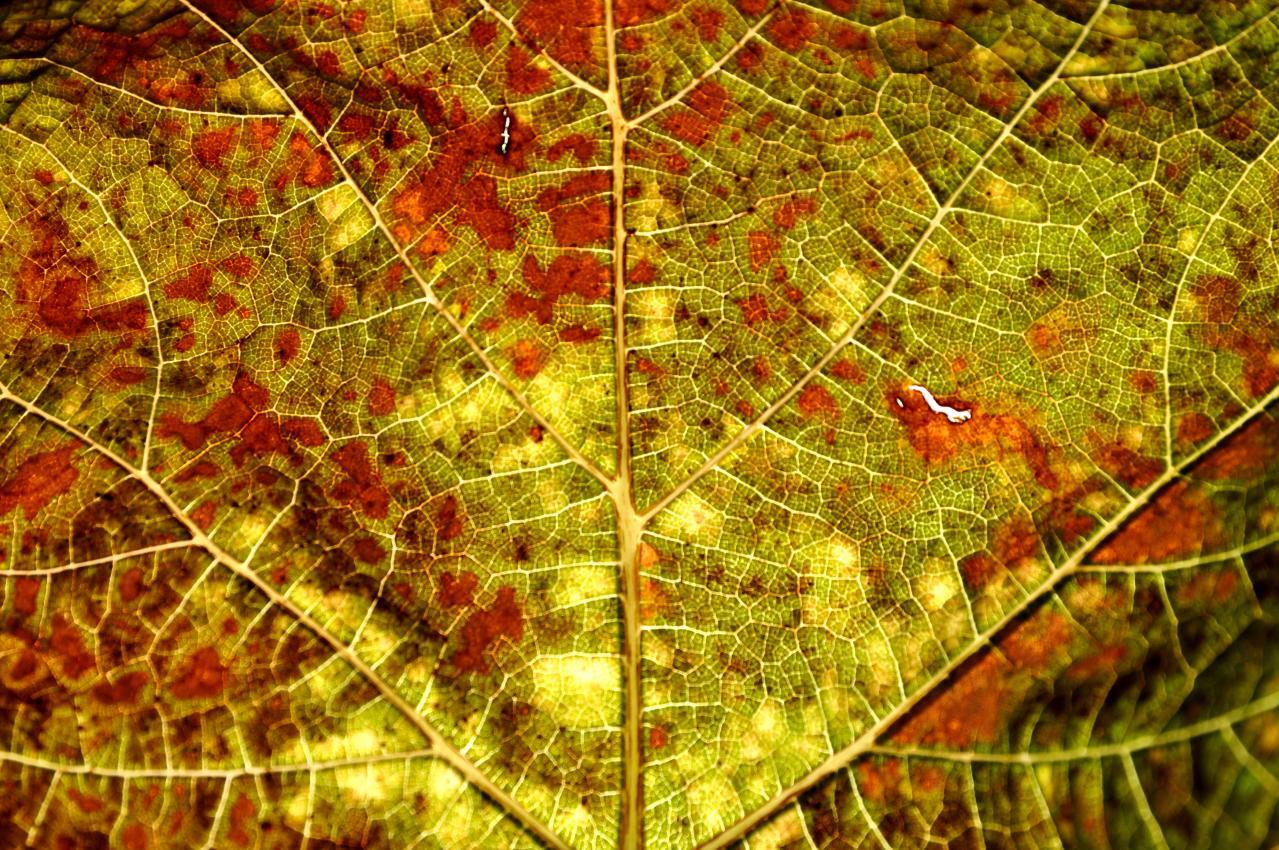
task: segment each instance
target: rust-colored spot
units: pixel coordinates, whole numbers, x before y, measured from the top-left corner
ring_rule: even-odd
[[[1019,673],[1033,673],[1045,671],[1050,662],[1061,657],[1061,650],[1069,644],[1075,634],[1066,618],[1055,611],[1048,610],[1029,618],[1013,627],[997,644],[1000,650]]]
[[[1192,444],[1199,443],[1211,436],[1215,431],[1212,420],[1207,416],[1198,412],[1190,412],[1181,417],[1178,421],[1177,430],[1177,436],[1179,441]]]
[[[1213,605],[1219,606],[1229,601],[1239,587],[1239,574],[1232,570],[1208,569],[1195,573],[1189,581],[1176,590],[1176,599],[1183,604]]]
[[[610,232],[611,209],[608,203],[601,199],[591,199],[556,208],[549,213],[551,219],[553,236],[557,244],[567,247],[583,247],[608,240]]]
[[[995,743],[1002,728],[1004,712],[1011,701],[1012,695],[1005,681],[1010,665],[993,652],[987,653],[957,676],[948,687],[939,691],[937,697],[927,702],[901,726],[892,739],[899,744],[935,745],[958,748]]]
[[[124,850],[147,850],[149,843],[148,833],[146,829],[143,825],[136,823],[130,823],[124,827],[121,833],[121,837]]]
[[[606,298],[611,294],[611,269],[593,257],[583,254],[557,255],[544,272],[533,257],[526,258],[522,270],[523,278],[535,295],[514,291],[508,296],[505,306],[506,313],[514,318],[534,317],[540,325],[551,322],[558,299],[565,295],[576,295],[588,301]]]
[[[87,306],[91,285],[98,282],[99,266],[92,258],[72,256],[67,248],[76,242],[65,222],[49,213],[26,219],[34,238],[22,258],[17,274],[17,303],[34,306],[35,318],[49,331],[66,338],[75,338],[89,331],[137,331],[149,327],[149,311],[144,299],[139,298],[92,308]]]
[[[534,44],[544,49],[555,59],[570,66],[581,67],[592,61],[602,33],[598,30],[603,22],[603,11],[599,0],[533,0],[522,5],[515,19],[516,28]],[[619,9],[618,25],[625,26]]]
[[[133,671],[119,677],[113,682],[101,681],[92,688],[92,694],[95,699],[105,705],[135,705],[142,690],[150,680],[150,676],[146,673],[141,671]]]
[[[817,32],[817,26],[807,12],[787,6],[785,11],[773,18],[766,30],[773,40],[787,51],[794,52],[800,50],[812,41]]]
[[[1129,373],[1128,378],[1129,384],[1140,393],[1147,394],[1153,392],[1157,389],[1158,385],[1156,377],[1154,373],[1147,370],[1137,370]]]
[[[386,551],[382,544],[375,538],[370,536],[361,536],[356,539],[353,545],[353,552],[356,560],[368,564],[378,564],[386,557]]]
[[[491,606],[471,614],[462,628],[461,647],[452,655],[452,663],[459,672],[487,673],[489,669],[487,657],[504,637],[516,642],[522,639],[524,630],[524,613],[516,600],[514,587],[504,586],[498,589],[496,598]]]
[[[687,109],[681,109],[666,117],[662,123],[663,128],[678,138],[697,147],[702,147],[712,139],[723,122],[732,101],[727,89],[716,83],[706,80],[691,91],[686,100]]]
[[[773,221],[779,227],[789,230],[795,226],[800,216],[815,214],[817,207],[816,201],[810,198],[801,198],[785,202],[774,214]]]
[[[771,310],[768,301],[764,295],[756,293],[736,302],[742,313],[742,318],[749,327],[768,321],[777,322],[785,321],[789,315],[788,309],[783,306]]]
[[[1027,520],[1019,518],[1001,524],[995,531],[994,538],[989,546],[990,552],[980,552],[966,558],[960,564],[961,571],[968,586],[977,589],[984,587],[997,577],[1007,572],[1014,571],[1034,561],[1041,552],[1041,536],[1037,529]]]
[[[140,567],[132,567],[121,576],[120,589],[121,598],[124,602],[129,603],[137,599],[145,589],[144,572]]]
[[[545,365],[548,353],[535,339],[518,339],[511,350],[511,358],[516,376],[526,380],[535,377]]]
[[[269,391],[241,372],[234,378],[231,395],[218,401],[200,421],[187,422],[172,414],[161,415],[156,434],[161,438],[178,438],[189,451],[201,449],[211,435],[223,433],[238,434],[240,442],[231,451],[231,457],[236,466],[242,466],[248,454],[259,456],[275,453],[289,456],[292,462],[298,462],[280,430],[278,419],[275,415],[263,413],[269,403]]]
[[[67,492],[78,478],[79,474],[73,462],[77,449],[74,444],[64,448],[35,454],[22,463],[0,487],[0,516],[6,515],[18,508],[22,508],[27,521],[34,520],[37,514],[55,498]]]
[[[1241,479],[1256,475],[1269,467],[1279,456],[1279,423],[1270,418],[1258,418],[1225,440],[1203,460],[1195,470],[1195,474],[1210,480],[1229,478]],[[1211,433],[1211,422],[1207,427]]]
[[[104,805],[103,801],[96,796],[85,794],[74,788],[68,788],[67,795],[76,806],[83,812],[90,815],[103,809]]]
[[[1092,561],[1099,564],[1134,564],[1157,563],[1175,558],[1196,555],[1221,543],[1221,526],[1217,508],[1203,491],[1185,481],[1179,481],[1164,489],[1094,553]]]
[[[371,415],[382,416],[390,413],[396,408],[396,394],[394,389],[384,378],[376,378],[368,394],[368,408]]]
[[[651,283],[656,280],[657,272],[656,267],[646,259],[640,259],[631,269],[629,275],[629,279],[632,283],[643,284]]]
[[[510,45],[505,66],[507,83],[510,89],[521,94],[538,94],[551,87],[551,75],[548,69],[535,65],[533,55],[519,46]]]
[[[763,231],[753,231],[748,234],[749,260],[752,271],[758,271],[770,263],[779,253],[781,245],[777,238],[770,233]]]
[[[696,28],[700,39],[705,42],[713,42],[717,40],[726,19],[722,12],[708,7],[699,7],[692,10],[689,15],[690,19]]]
[[[595,140],[581,134],[572,134],[557,141],[548,148],[545,155],[548,161],[556,162],[566,154],[570,154],[575,157],[580,164],[586,164],[594,158],[597,147]]]
[[[827,419],[838,419],[840,411],[839,406],[832,394],[825,388],[810,382],[800,393],[797,402],[800,412],[805,419],[810,419],[819,417]]]
[[[86,648],[79,631],[60,614],[54,614],[49,644],[53,650],[62,659],[62,669],[67,676],[73,679],[96,667],[96,661],[92,653]]]
[[[214,518],[216,514],[217,507],[216,503],[210,500],[206,500],[196,508],[190,512],[189,516],[192,522],[197,526],[203,530],[208,530],[212,524]]]
[[[581,325],[571,325],[558,331],[558,336],[561,341],[571,343],[588,343],[598,339],[601,334],[601,330],[596,327],[588,327]]]
[[[170,298],[193,301],[199,303],[207,303],[209,299],[209,290],[213,280],[213,273],[211,268],[204,264],[198,264],[185,275],[176,280],[165,285],[165,295]]]
[[[492,21],[477,18],[471,25],[468,31],[468,38],[471,44],[478,48],[488,47],[497,37],[497,25]]]
[[[856,770],[860,792],[869,800],[881,805],[899,796],[902,777],[899,760],[893,759],[885,759],[881,761],[872,759],[863,761],[858,764]]]
[[[13,596],[15,613],[25,616],[35,613],[37,600],[41,585],[41,580],[31,577],[23,576],[16,579]]]
[[[251,843],[252,837],[249,830],[253,825],[256,807],[253,801],[245,793],[240,793],[230,809],[230,821],[227,835],[231,842],[242,847],[247,847]]]
[[[292,361],[299,353],[301,342],[299,332],[293,329],[285,329],[277,334],[275,339],[274,352],[275,359],[280,363],[285,365]]]
[[[834,364],[831,369],[831,374],[835,377],[856,384],[862,384],[865,380],[865,375],[862,369],[853,362],[847,359],[841,359]]]
[[[890,387],[885,396],[887,408],[906,429],[911,447],[926,464],[935,465],[948,462],[963,451],[993,451],[1000,461],[1009,452],[1021,457],[1042,487],[1054,491],[1061,483],[1050,465],[1048,451],[1039,438],[1024,422],[1011,415],[979,413],[978,409],[965,401],[951,397],[939,397],[934,400],[939,404],[961,410],[970,409],[974,412],[970,419],[961,423],[951,423],[948,418],[933,411],[921,395],[904,387]]]
[[[221,130],[212,130],[197,134],[192,140],[192,150],[197,160],[203,167],[211,169],[221,169],[224,164],[224,158],[234,150],[238,136],[238,127],[231,126]]]
[[[175,680],[168,690],[178,699],[204,699],[218,696],[226,686],[228,677],[228,669],[221,661],[216,648],[204,646],[188,657],[177,673]]]
[[[119,387],[125,387],[135,385],[145,379],[148,373],[147,369],[140,367],[126,367],[122,366],[113,368],[106,376],[109,382]]]
[[[1141,489],[1150,484],[1164,472],[1164,462],[1159,459],[1142,455],[1127,447],[1117,443],[1111,443],[1101,448],[1097,456],[1099,465],[1129,488]]]
[[[1066,670],[1065,676],[1072,680],[1081,681],[1104,675],[1112,676],[1116,674],[1119,666],[1128,656],[1128,648],[1122,644],[1097,644],[1091,653],[1080,658]]]
[[[466,571],[456,577],[446,572],[440,574],[440,588],[436,596],[438,602],[445,607],[451,607],[470,606],[473,601],[474,593],[478,586],[478,577],[472,572]]]
[[[1191,290],[1191,295],[1197,303],[1204,321],[1216,324],[1229,324],[1234,318],[1239,308],[1242,295],[1241,283],[1235,278],[1218,275],[1203,275],[1197,279]]]
[[[390,499],[390,495],[383,483],[381,476],[373,466],[369,456],[368,446],[363,442],[351,442],[334,451],[330,457],[346,475],[345,480],[339,482],[331,492],[333,497],[344,504],[357,505],[371,518],[382,519],[387,516]]]
[[[327,185],[333,180],[333,164],[327,153],[322,149],[313,147],[301,133],[294,133],[289,139],[289,150],[285,168],[276,182],[277,188],[282,188],[291,180],[311,188]]]
[[[648,745],[651,750],[656,750],[664,748],[668,742],[668,735],[664,727],[659,725],[655,725],[649,728],[648,739]]]
[[[464,518],[459,509],[458,501],[455,496],[449,494],[442,500],[436,514],[436,526],[440,539],[446,541],[455,539],[463,534],[464,526]]]
[[[515,246],[516,218],[498,200],[496,179],[482,170],[486,167],[496,170],[523,167],[522,154],[517,153],[532,139],[532,131],[517,122],[511,127],[512,148],[505,158],[497,152],[497,141],[505,127],[499,112],[480,122],[468,122],[461,106],[456,104],[450,121],[452,128],[442,137],[440,153],[415,181],[409,181],[404,189],[392,197],[392,209],[398,221],[397,229],[409,237],[424,225],[433,224],[439,216],[453,209],[459,223],[471,227],[490,249],[509,250]]]

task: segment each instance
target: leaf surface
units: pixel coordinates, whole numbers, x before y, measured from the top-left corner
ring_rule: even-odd
[[[0,11],[0,227],[0,418],[0,716],[5,734],[2,844],[38,847],[871,847],[1269,847],[1278,840],[1279,584],[1279,299],[1274,251],[1276,14],[1269,4],[944,3],[657,0],[466,2],[147,0],[141,3],[21,3]]]

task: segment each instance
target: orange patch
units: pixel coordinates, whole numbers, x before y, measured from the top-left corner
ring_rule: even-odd
[[[933,412],[921,395],[904,387],[892,387],[886,394],[887,408],[907,430],[907,436],[914,451],[929,465],[942,464],[967,451],[993,452],[1001,462],[1008,452],[1021,457],[1042,487],[1054,491],[1059,485],[1059,480],[1049,463],[1048,451],[1039,438],[1025,423],[1013,416],[984,414],[976,407],[956,398],[935,398],[940,405],[973,410],[970,420],[952,424],[946,416]]]
[[[780,251],[780,242],[772,234],[762,231],[752,231],[748,235],[750,266],[752,271],[758,271],[772,261]]]
[[[177,674],[176,680],[170,687],[170,693],[181,699],[198,699],[217,697],[223,690],[228,680],[228,668],[223,665],[217,652],[213,647],[203,647],[189,657]]]
[[[78,447],[72,445],[61,449],[38,453],[25,460],[0,487],[0,516],[6,515],[18,508],[22,509],[27,520],[32,521],[41,510],[58,496],[65,494],[80,476],[73,462]]]
[[[1203,460],[1195,470],[1196,474],[1208,479],[1215,480],[1227,478],[1247,478],[1262,472],[1279,457],[1279,423],[1272,419],[1263,417],[1257,419],[1225,440]]]
[[[368,408],[371,415],[378,416],[389,414],[396,408],[396,394],[394,388],[384,379],[378,378],[374,380],[373,385],[368,395]]]
[[[452,655],[452,663],[459,672],[488,673],[489,667],[487,658],[498,643],[504,638],[514,641],[522,640],[524,630],[524,613],[516,600],[514,587],[504,586],[499,589],[493,604],[487,608],[471,614],[462,628],[461,647]]]
[[[676,112],[663,119],[662,126],[671,134],[697,147],[702,147],[713,138],[727,114],[728,108],[732,102],[728,90],[716,83],[707,81],[700,84],[689,95],[686,102],[688,108]]]
[[[519,339],[511,350],[511,356],[515,374],[522,379],[531,379],[539,373],[545,364],[548,354],[544,348],[534,339]]]
[[[1198,554],[1221,543],[1221,527],[1217,509],[1202,489],[1191,487],[1186,481],[1179,481],[1164,489],[1094,553],[1091,560],[1098,564],[1137,564],[1154,563]]]
[[[817,417],[829,419],[838,419],[840,411],[838,404],[830,392],[823,387],[810,383],[801,391],[797,401],[798,408],[805,419],[811,419]]]

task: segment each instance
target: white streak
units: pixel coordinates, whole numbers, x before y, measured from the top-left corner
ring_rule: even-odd
[[[945,415],[951,424],[958,424],[971,418],[971,410],[960,411],[955,408],[938,404],[931,392],[925,387],[918,385],[911,385],[907,389],[919,392],[932,412]]]
[[[504,108],[503,113],[504,123],[499,151],[504,156],[509,150],[511,138],[510,128],[511,130],[512,118],[508,108]]]

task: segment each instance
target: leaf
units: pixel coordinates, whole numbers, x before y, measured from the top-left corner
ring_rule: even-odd
[[[1173,5],[619,0],[527,3],[229,0],[32,3],[0,10],[1,225],[0,700],[0,845],[50,848],[519,847],[578,848],[1271,847],[1279,798],[1279,292],[1275,262],[1276,12],[1270,3]]]

